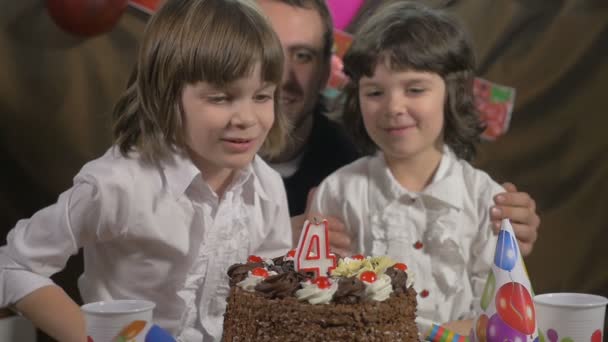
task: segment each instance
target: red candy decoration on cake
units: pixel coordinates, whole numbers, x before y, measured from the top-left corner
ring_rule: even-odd
[[[261,257],[254,255],[250,255],[247,260],[248,263],[259,263],[263,262],[263,259]]]
[[[321,276],[316,278],[311,282],[314,284],[320,289],[325,289],[330,287],[331,285],[331,283],[328,277]]]
[[[266,278],[270,275],[269,274],[267,270],[263,268],[257,267],[252,270],[251,273],[253,276],[257,276],[259,277]]]
[[[400,270],[404,272],[407,271],[408,268],[406,264],[402,263],[396,263],[393,267]]]
[[[367,283],[372,283],[376,281],[377,280],[377,276],[375,272],[371,271],[364,271],[360,276],[360,280]]]

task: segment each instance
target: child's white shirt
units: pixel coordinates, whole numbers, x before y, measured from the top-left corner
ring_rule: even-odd
[[[362,158],[338,170],[323,181],[317,190],[312,205],[312,212],[341,219],[351,235],[356,252],[368,255],[388,255],[397,261],[407,263],[409,273],[413,275],[414,287],[418,293],[418,316],[441,323],[458,319],[471,318],[479,303],[494,256],[497,238],[492,232],[489,214],[494,195],[505,190],[485,173],[474,168],[464,160],[459,159],[447,146],[432,181],[422,192],[411,192],[401,186],[389,170],[382,153]]]
[[[27,294],[52,282],[48,277],[64,268],[67,259],[84,246],[84,272],[79,279],[79,288],[84,302],[128,298],[149,299],[157,304],[154,314],[155,322],[184,341],[220,341],[224,314],[229,287],[226,270],[232,264],[245,261],[250,254],[272,257],[286,253],[292,247],[291,228],[285,192],[281,177],[257,156],[249,167],[239,172],[220,200],[203,180],[199,171],[188,158],[176,156],[175,163],[164,163],[158,167],[144,167],[138,158],[125,158],[113,147],[103,156],[85,165],[75,178],[73,187],[60,195],[57,203],[38,212],[29,219],[19,221],[7,238],[7,245],[0,248],[0,307],[11,305]]]

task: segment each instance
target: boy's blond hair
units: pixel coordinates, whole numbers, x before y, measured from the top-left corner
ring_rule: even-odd
[[[257,63],[261,63],[261,76],[263,81],[280,85],[283,69],[283,53],[281,44],[269,23],[254,3],[246,0],[168,0],[151,18],[147,25],[135,67],[127,88],[114,108],[115,123],[113,129],[115,143],[125,155],[130,151],[137,150],[146,161],[158,161],[169,158],[172,153],[184,151],[185,145],[181,97],[184,86],[202,81],[221,87],[250,74]],[[285,118],[278,110],[280,86],[274,96],[275,120],[260,151],[264,156],[272,156],[279,153],[286,142],[287,123]]]

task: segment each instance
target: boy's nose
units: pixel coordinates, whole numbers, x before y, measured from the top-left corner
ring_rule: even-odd
[[[244,101],[248,103],[244,103],[237,109],[232,117],[231,122],[233,125],[246,128],[255,125],[256,121],[256,116],[254,110],[253,104],[249,101]]]

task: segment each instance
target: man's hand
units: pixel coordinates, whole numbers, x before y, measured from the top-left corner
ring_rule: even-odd
[[[493,225],[494,230],[497,234],[500,229],[502,219],[506,218],[510,219],[515,234],[517,238],[522,255],[526,256],[530,254],[538,235],[538,230],[540,223],[540,219],[536,212],[536,204],[529,194],[522,192],[518,192],[516,186],[511,183],[504,183],[503,186],[506,190],[506,192],[498,194],[494,197],[495,204],[490,211],[490,215]]]
[[[311,220],[315,216],[319,218],[326,219],[328,222],[328,226],[331,252],[338,254],[343,257],[346,256],[351,256],[353,252],[351,239],[342,221],[337,218],[329,216],[325,216],[319,213],[310,213],[310,208],[316,187],[310,190],[308,195],[306,213],[292,217],[291,220],[293,236],[293,244],[294,248],[297,246],[304,223],[307,219]]]

